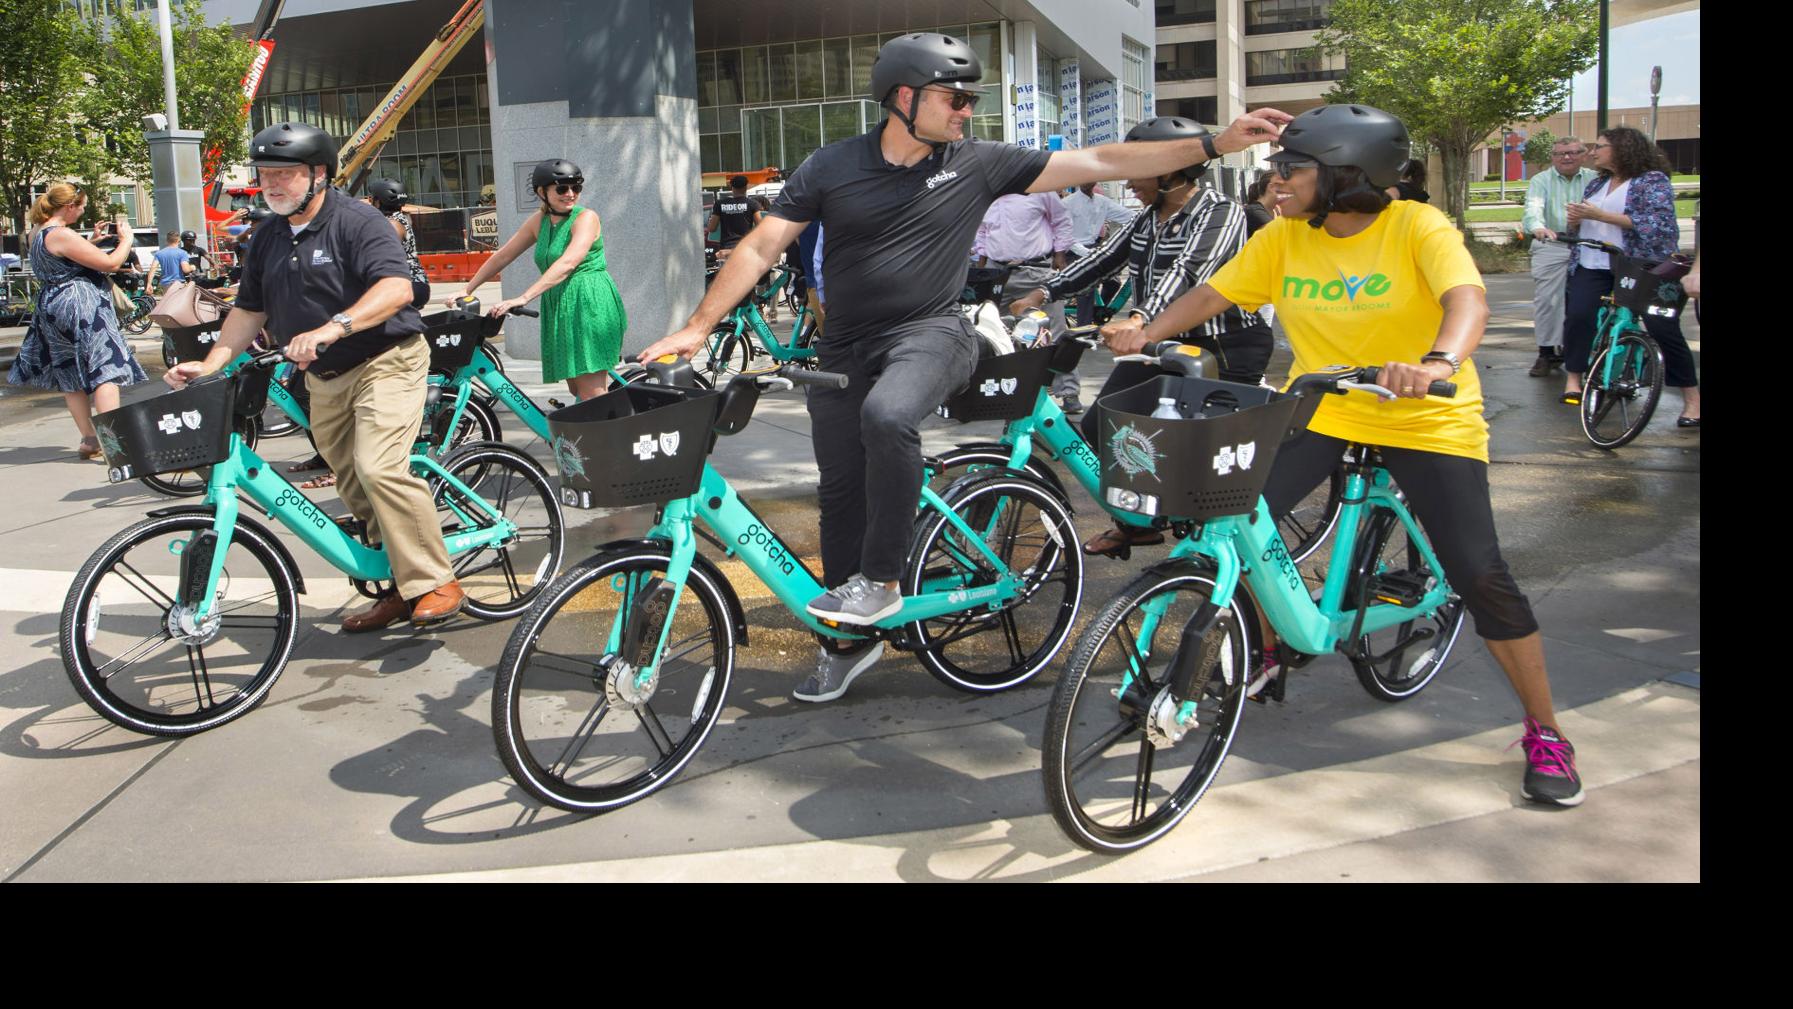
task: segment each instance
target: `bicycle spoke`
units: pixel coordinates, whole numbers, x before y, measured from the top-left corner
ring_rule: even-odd
[[[644,704],[637,711],[639,720],[663,759],[672,755],[674,747],[669,735],[649,705]]]
[[[240,601],[230,607],[214,611],[213,616],[221,618],[278,597],[278,592],[273,589],[263,595]]]
[[[1019,632],[1014,619],[1014,612],[1010,610],[1004,610],[1001,615],[1000,622],[1009,651],[1012,662],[1017,666],[1023,664],[1027,657],[1021,645]]]
[[[1133,796],[1132,818],[1129,823],[1137,823],[1145,818],[1155,749],[1149,739],[1142,737],[1137,765]]]
[[[1117,723],[1102,735],[1079,751],[1070,762],[1074,776],[1082,771],[1089,762],[1101,756],[1112,746],[1126,738],[1130,734],[1138,730],[1138,726],[1131,722],[1124,721]]]
[[[513,598],[519,598],[525,594],[521,587],[507,550],[501,549],[497,551],[499,564],[502,569],[507,586]]]
[[[165,628],[156,633],[144,638],[132,646],[123,653],[97,668],[95,672],[100,674],[101,679],[109,679],[118,669],[109,674],[105,671],[110,667],[121,662],[128,665],[150,654],[156,645],[164,644],[174,640]]]
[[[186,649],[190,671],[193,677],[197,707],[202,710],[216,705],[203,653],[203,647],[190,646]]]
[[[247,630],[248,629],[277,630],[284,622],[282,617],[272,615],[264,616],[252,616],[247,615],[228,618],[221,617],[218,625],[222,628]]]
[[[586,714],[562,753],[548,768],[553,776],[564,779],[567,771],[578,758],[609,710],[607,697],[599,694],[591,711]]]
[[[129,572],[143,583],[139,584],[119,574],[119,580],[135,589],[152,603],[158,603],[167,608],[172,608],[177,604],[174,599],[154,586],[150,580],[128,564],[120,560],[114,570],[122,569]]]
[[[1145,688],[1151,683],[1145,659],[1137,649],[1137,635],[1124,618],[1118,625],[1115,640],[1119,641],[1123,653],[1123,657],[1129,664],[1129,671],[1133,673],[1135,680]]]
[[[550,671],[578,677],[590,681],[596,682],[600,674],[596,662],[548,651],[537,650],[532,653],[532,666]],[[538,661],[544,658],[554,659],[566,664],[561,666],[549,662]]]
[[[668,654],[664,655],[660,660],[659,667],[663,669],[668,663],[681,659],[702,647],[708,642],[710,636],[707,631],[699,631],[684,639],[667,645]],[[671,651],[682,647],[683,651]]]

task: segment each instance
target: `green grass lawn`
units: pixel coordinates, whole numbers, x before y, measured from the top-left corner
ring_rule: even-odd
[[[1468,209],[1467,218],[1470,222],[1494,222],[1509,221],[1517,224],[1523,218],[1523,207],[1505,207],[1501,208],[1477,209]],[[1677,199],[1676,204],[1677,217],[1685,219],[1693,216],[1697,201],[1690,199]]]

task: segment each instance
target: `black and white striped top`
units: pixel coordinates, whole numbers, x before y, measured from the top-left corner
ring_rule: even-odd
[[[1150,321],[1178,297],[1204,283],[1225,263],[1240,252],[1247,238],[1247,222],[1242,206],[1214,190],[1199,186],[1194,196],[1161,227],[1152,208],[1144,208],[1125,229],[1116,229],[1097,249],[1050,278],[1045,284],[1048,300],[1058,300],[1084,292],[1125,264],[1131,264],[1134,294],[1132,311]],[[1235,305],[1187,335],[1217,338],[1227,333],[1264,325],[1260,317]]]

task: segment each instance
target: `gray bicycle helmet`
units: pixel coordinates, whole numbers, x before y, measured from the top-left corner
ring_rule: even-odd
[[[1125,138],[1126,142],[1188,140],[1210,135],[1211,131],[1199,123],[1180,116],[1160,116],[1140,122],[1129,130]],[[1207,171],[1206,161],[1180,169],[1183,178],[1193,181]]]
[[[1322,105],[1302,113],[1285,127],[1280,138],[1282,150],[1267,159],[1273,162],[1311,160],[1330,167],[1355,167],[1361,170],[1370,184],[1383,190],[1400,182],[1401,167],[1411,156],[1411,145],[1406,126],[1393,115],[1367,105]]]
[[[367,193],[376,208],[389,215],[398,211],[411,199],[400,181],[387,178],[380,178],[367,183]]]
[[[336,145],[327,132],[317,127],[302,123],[283,122],[270,125],[255,135],[250,142],[250,166],[258,168],[266,167],[283,168],[298,166],[325,166],[328,179],[335,176],[338,166]],[[309,184],[305,197],[293,212],[284,216],[291,217],[304,213],[319,190],[315,177]]]
[[[872,69],[871,94],[880,104],[886,104],[914,137],[915,131],[914,118],[919,106],[919,89],[925,85],[935,85],[980,96],[984,90],[976,84],[982,77],[981,62],[968,44],[950,36],[938,33],[913,33],[891,40],[881,48]],[[906,85],[917,90],[906,113],[889,104],[897,87]]]

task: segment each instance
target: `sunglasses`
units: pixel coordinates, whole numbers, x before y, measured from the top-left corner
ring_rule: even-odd
[[[1278,177],[1285,181],[1291,179],[1295,171],[1310,168],[1316,168],[1318,163],[1314,161],[1304,161],[1296,162],[1280,161],[1271,163]]]
[[[974,107],[980,99],[981,95],[959,91],[950,91],[924,88],[923,90],[929,90],[949,96],[950,108],[955,111],[962,111]]]
[[[1607,148],[1611,145],[1604,143],[1600,143],[1595,143],[1587,144],[1585,149],[1590,152]]]
[[[574,183],[570,184],[559,184],[553,187],[557,195],[564,196],[569,194],[577,194],[581,193],[583,187],[582,183]]]

